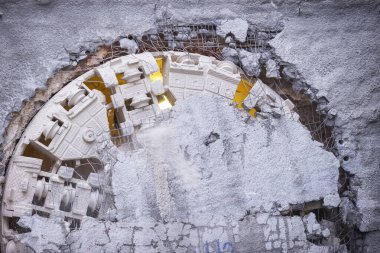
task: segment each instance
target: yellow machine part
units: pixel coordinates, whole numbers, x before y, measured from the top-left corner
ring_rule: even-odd
[[[244,99],[248,96],[249,92],[255,83],[255,81],[251,82],[245,79],[241,79],[240,84],[239,82],[233,101],[238,105],[236,106],[240,109],[243,109],[242,102],[243,104]],[[257,116],[256,115],[256,109],[252,108],[248,113],[253,117]]]
[[[239,83],[233,100],[237,105],[238,109],[243,109],[242,104],[244,100],[248,95],[255,82],[255,81],[251,82],[245,79],[241,79],[240,83]],[[152,81],[159,80],[163,81],[163,77],[162,75],[164,60],[162,57],[158,57],[156,58],[155,58],[157,63],[160,70],[160,71],[154,73],[150,75],[150,80]],[[248,113],[253,117],[257,116],[256,115],[256,109],[252,108]]]
[[[255,82],[255,81],[251,82],[245,79],[241,79],[240,83],[239,83],[233,100],[237,105],[238,109],[243,109],[242,104],[244,100],[248,95]],[[104,94],[106,99],[106,104],[111,103],[111,94],[110,90],[106,88],[102,79],[98,76],[94,76],[83,83],[90,89],[96,89],[100,91]],[[160,71],[150,74],[150,80],[152,81],[159,80],[163,81],[163,75],[162,75],[164,60],[161,56],[156,58],[156,61]],[[114,109],[110,109],[108,112],[108,119],[111,130],[115,129],[114,122]],[[126,84],[125,80],[122,79],[123,75],[122,73],[116,75],[119,83],[119,85]],[[248,113],[254,118],[256,114],[256,109],[252,108]]]
[[[106,101],[107,104],[111,103],[111,91],[107,88],[106,87],[101,77],[95,75],[84,82],[84,83],[90,90],[95,89],[99,90],[100,91],[105,95]],[[163,65],[163,58],[159,57],[155,59],[157,60],[156,61],[160,70],[160,71],[154,73],[150,75],[150,80],[153,81],[158,79],[162,81],[163,79],[162,73]],[[108,112],[107,114],[110,127],[112,134],[115,132],[111,130],[116,129],[114,123],[114,115],[115,111],[112,107]],[[116,75],[119,85],[121,85],[126,84],[126,80],[122,79],[123,75],[123,73],[121,73]]]
[[[111,93],[110,89],[106,88],[106,87],[101,77],[95,75],[87,80],[83,82],[90,90],[95,89],[99,90],[100,91],[105,95],[106,101],[107,104],[111,103]],[[118,134],[114,131],[116,129],[114,121],[114,118],[115,110],[112,108],[107,111],[107,115],[108,121],[110,128],[112,137],[113,136]],[[116,75],[119,83],[119,85],[124,84],[126,84],[125,80],[122,79],[123,75],[123,73],[121,73]]]
[[[158,71],[154,73],[150,74],[150,80],[152,81],[159,80],[163,81],[162,71],[163,69],[163,60],[164,62],[163,58],[159,57],[157,57],[156,59],[155,57],[158,67],[159,67],[159,71]]]

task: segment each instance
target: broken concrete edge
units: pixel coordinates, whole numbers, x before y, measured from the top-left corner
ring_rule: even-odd
[[[358,184],[355,175],[346,171],[342,165],[343,161],[343,154],[340,154],[338,149],[334,148],[332,150],[334,155],[338,158],[341,164],[340,168],[342,177],[344,177],[344,182],[340,182],[338,188],[340,198],[339,203],[335,196],[328,196],[328,198],[324,200],[326,206],[337,206],[341,210],[340,214],[342,218],[345,229],[351,229],[356,233],[368,233],[373,231],[360,231],[361,216],[360,212],[356,206],[356,201],[358,187],[351,187]],[[312,87],[298,71],[295,66],[295,65],[288,62],[282,61],[280,57],[276,56],[280,62],[280,74],[281,78],[287,80],[292,84],[292,88],[295,92],[304,94],[309,98],[311,102],[317,104],[317,112],[327,121],[327,125],[331,127],[333,140],[335,147],[339,134],[339,130],[334,123],[337,113],[334,108],[330,108],[328,99],[326,98],[326,94],[322,94],[316,89]]]
[[[152,29],[138,35],[120,35],[114,39],[91,42],[87,47],[80,47],[74,52],[67,50],[69,62],[67,65],[58,64],[52,73],[52,77],[47,80],[44,88],[36,88],[33,96],[28,99],[23,100],[19,110],[10,112],[8,120],[3,123],[7,125],[1,134],[2,136],[0,146],[0,175],[4,175],[10,157],[23,131],[32,118],[45,102],[62,88],[67,83],[86,71],[88,67],[94,67],[99,65],[106,60],[107,53],[114,45],[119,44],[121,48],[126,49],[124,54],[133,53],[137,51],[135,42],[140,40],[143,35],[148,34]],[[223,22],[219,20],[214,26],[221,26]],[[251,28],[247,27],[247,32]],[[159,15],[157,18],[159,22]]]
[[[42,106],[64,86],[74,79],[87,71],[89,67],[94,67],[100,65],[103,61],[108,52],[105,49],[105,45],[101,45],[96,49],[94,53],[89,54],[85,59],[80,60],[78,65],[74,67],[67,66],[56,70],[52,77],[47,80],[45,89],[37,88],[34,95],[30,98],[24,100],[20,110],[12,112],[12,117],[9,122],[3,133],[3,141],[0,148],[1,157],[0,168],[0,174],[4,175],[7,165],[15,147],[25,128]]]
[[[341,164],[341,170],[346,182],[340,183],[339,188],[340,196],[342,199],[339,204],[336,197],[326,199],[326,205],[329,206],[338,204],[339,208],[347,210],[346,212],[342,213],[344,220],[348,220],[347,229],[350,227],[356,231],[356,233],[364,233],[368,231],[360,231],[361,214],[355,204],[358,187],[349,187],[359,180],[357,180],[354,174],[350,173],[344,169],[342,165],[344,158],[344,154],[340,154],[338,149],[334,147],[339,138],[339,130],[335,124],[335,119],[337,115],[337,111],[329,105],[327,94],[322,93],[317,89],[311,86],[297,69],[295,65],[289,62],[283,60],[275,53],[275,49],[269,42],[270,49],[269,51],[271,55],[269,57],[278,64],[278,76],[267,76],[269,79],[284,80],[290,83],[293,91],[297,94],[301,94],[307,96],[311,103],[316,104],[316,111],[322,118],[325,125],[331,128],[333,146],[330,151],[338,158]],[[259,66],[258,73],[263,72],[264,64],[267,64],[268,60]],[[242,65],[241,58],[238,51],[235,56],[240,64]],[[266,66],[268,72],[268,67],[273,69],[273,66]],[[244,66],[240,67],[245,70]],[[268,65],[273,65],[273,61],[272,63]]]
[[[95,245],[97,250],[106,248],[115,251],[127,244],[133,248],[145,247],[149,248],[153,247],[162,252],[173,246],[177,252],[184,252],[188,249],[198,248],[206,250],[216,244],[227,245],[227,241],[232,249],[243,252],[253,246],[264,251],[282,248],[300,250],[311,250],[307,252],[331,252],[332,249],[347,253],[347,248],[337,236],[341,233],[335,229],[334,222],[324,219],[318,220],[316,214],[311,212],[304,216],[290,216],[261,212],[253,214],[246,215],[244,219],[237,221],[226,218],[214,218],[207,224],[186,221],[168,220],[135,222],[121,221],[117,222],[85,218],[82,222],[83,229],[70,231],[67,222],[61,219],[49,219],[38,216],[23,217],[18,221],[19,226],[32,231],[34,227],[46,227],[47,229],[37,232],[35,239],[31,240],[27,234],[20,234],[19,239],[22,244],[17,242],[10,245],[16,248],[22,248],[26,245],[40,251],[52,247],[56,250],[69,249],[80,252],[84,252],[94,245],[94,240],[103,242]],[[240,243],[251,234],[250,238],[259,238],[248,245]],[[53,228],[56,233],[49,233]],[[185,251],[178,251],[183,247]],[[123,237],[117,236],[122,233]]]
[[[86,67],[93,67],[101,64],[108,52],[101,52],[105,45],[102,45],[96,48],[95,53],[91,54],[85,58],[80,58],[84,56],[79,56],[79,64],[73,67],[75,69],[66,69],[67,67],[55,71],[55,73],[47,82],[46,89],[36,89],[35,95],[28,100],[23,102],[23,105],[20,111],[12,113],[12,118],[4,132],[4,141],[1,146],[2,158],[0,166],[0,171],[4,173],[7,164],[15,146],[24,129],[43,104],[66,84],[73,79],[86,71]],[[323,96],[318,96],[318,91],[311,88],[310,87],[298,72],[292,64],[281,61],[281,59],[275,57],[279,64],[283,66],[280,70],[281,76],[280,78],[285,78],[294,84],[293,88],[296,92],[300,92],[303,89],[299,89],[298,85],[305,89],[306,88],[305,94],[309,95],[310,99],[316,103],[326,105],[327,99]],[[326,110],[321,110],[321,112],[326,112]]]
[[[11,112],[8,114],[7,119],[3,124],[6,126],[1,134],[0,143],[0,175],[3,176],[12,153],[25,128],[42,106],[64,86],[77,77],[92,68],[98,66],[108,59],[106,57],[113,45],[118,44],[125,38],[131,38],[131,36],[121,35],[114,39],[95,41],[84,47],[80,47],[75,51],[66,50],[69,60],[66,64],[58,63],[52,71],[51,77],[47,79],[44,88],[36,88],[34,94],[30,97],[23,100],[19,109]],[[130,49],[126,48],[125,54],[129,53]],[[0,194],[3,194],[1,189]]]
[[[17,142],[21,136],[24,129],[36,113],[46,101],[62,88],[66,84],[73,79],[86,71],[88,67],[94,67],[100,64],[106,60],[107,53],[112,49],[112,45],[120,42],[120,47],[127,50],[124,54],[137,52],[135,40],[138,40],[138,37],[131,35],[127,36],[120,36],[111,43],[102,44],[94,49],[92,46],[93,53],[89,53],[91,48],[87,49],[81,48],[80,52],[87,52],[83,55],[79,52],[76,56],[77,58],[70,59],[76,62],[78,60],[79,64],[72,65],[72,64],[56,70],[52,77],[47,82],[46,89],[36,89],[33,97],[28,100],[24,100],[21,110],[17,112],[12,112],[12,118],[3,134],[4,140],[1,146],[0,150],[2,154],[0,166],[0,173],[5,174],[5,169]],[[278,64],[291,66],[291,64],[283,62],[279,57],[272,53],[271,58],[275,59]],[[261,62],[258,66],[261,73],[263,66],[266,62]],[[281,74],[278,78],[282,78],[284,68],[280,68]],[[246,74],[247,77],[255,78],[257,76]],[[239,65],[244,66],[239,56]],[[249,31],[253,33],[258,31]],[[243,50],[244,52],[249,53],[248,51]],[[70,56],[73,53],[68,52]],[[131,48],[127,47],[131,44]],[[267,38],[269,41],[271,38]],[[108,47],[111,44],[111,48]],[[129,40],[126,42],[122,41]],[[275,32],[280,32],[281,30]],[[132,50],[135,52],[130,52]]]

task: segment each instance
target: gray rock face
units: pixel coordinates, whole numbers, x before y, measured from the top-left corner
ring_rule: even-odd
[[[328,100],[327,104],[335,118],[335,126],[336,145],[339,152],[342,166],[345,170],[355,175],[361,183],[357,190],[357,205],[359,212],[363,215],[358,224],[361,231],[380,230],[380,186],[379,173],[380,161],[378,157],[380,150],[380,116],[379,111],[380,105],[379,72],[376,66],[380,59],[379,44],[380,39],[378,23],[380,19],[375,6],[364,5],[342,10],[325,8],[315,12],[310,4],[301,8],[305,14],[289,18],[286,22],[283,32],[274,38],[271,44],[282,59],[293,64],[311,87],[319,91]],[[286,74],[297,79],[297,74],[287,70]],[[318,30],[313,29],[320,26]]]
[[[53,247],[49,248],[49,252],[58,252],[58,246],[61,251],[86,252],[182,252],[235,252],[251,252],[253,248],[258,252],[340,252],[345,253],[345,245],[337,245],[333,247],[314,245],[308,241],[304,230],[304,226],[300,217],[285,217],[277,216],[267,217],[264,221],[258,218],[261,214],[255,216],[249,216],[237,222],[223,219],[216,220],[209,220],[209,224],[195,224],[185,221],[158,221],[146,220],[138,222],[126,220],[114,222],[106,221],[101,221],[91,218],[83,220],[81,229],[66,233],[62,231],[48,236],[43,241],[40,237],[33,239],[43,242],[48,241]],[[28,246],[37,252],[41,252],[41,246],[32,243],[32,237]],[[64,226],[64,222],[59,222],[57,226]],[[65,242],[59,239],[66,236]]]
[[[275,61],[269,58],[265,64],[266,68],[266,77],[271,78],[280,78],[279,67]]]
[[[113,3],[100,1],[89,4],[79,4],[75,1],[55,1],[49,4],[41,6],[40,3],[52,2],[49,0],[19,1],[15,3],[7,1],[0,1],[0,10],[5,13],[0,20],[0,46],[2,54],[0,61],[0,73],[2,92],[0,98],[0,106],[3,110],[0,114],[0,125],[1,133],[8,124],[12,112],[20,109],[22,101],[33,95],[35,89],[44,87],[47,80],[53,73],[57,69],[70,64],[69,53],[79,53],[84,49],[92,50],[98,45],[113,42],[119,35],[136,34],[141,34],[153,26],[154,20],[154,4],[123,4],[117,1]],[[2,134],[0,134],[0,142],[2,142]]]
[[[65,223],[63,219],[57,218],[48,219],[37,215],[27,216],[21,217],[18,223],[21,227],[28,228],[32,231],[29,233],[19,235],[20,242],[25,244],[31,248],[36,252],[41,252],[46,251],[53,252],[57,252],[60,250],[60,246],[64,245],[65,241],[65,237],[69,230]]]
[[[225,48],[223,48],[222,53],[223,58],[226,60],[228,60],[236,64],[240,63],[239,62],[239,56],[237,50],[233,48],[227,47]]]

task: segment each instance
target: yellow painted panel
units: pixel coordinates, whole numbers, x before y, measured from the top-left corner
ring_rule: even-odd
[[[254,84],[254,82],[252,83],[245,79],[241,79],[240,83],[238,85],[233,101],[237,103],[237,107],[241,109],[242,109],[242,104],[245,98],[248,96],[249,92]]]
[[[95,89],[96,89],[102,92],[105,96],[106,100],[106,104],[112,103],[111,102],[111,93],[110,89],[106,88],[106,87],[101,77],[97,76],[94,76],[83,82],[90,90]],[[114,120],[114,115],[115,111],[112,107],[111,109],[107,111],[107,115],[109,126],[111,131],[111,135],[114,136],[116,132],[114,131],[115,127]],[[126,84],[125,80],[122,79],[123,75],[122,73],[116,75],[119,82],[119,84]]]
[[[161,72],[157,71],[159,72],[157,72],[150,74],[150,79],[152,82],[156,80],[160,80],[163,81],[163,77]]]
[[[248,112],[252,117],[256,118],[256,114],[257,110],[254,108],[253,108]]]
[[[95,89],[100,91],[105,95],[106,101],[107,104],[111,102],[111,98],[110,97],[111,93],[109,89],[107,88],[106,87],[101,77],[94,75],[96,76],[94,76],[83,82],[87,87],[91,90]]]
[[[161,73],[163,72],[163,67],[164,59],[160,57],[156,57],[158,58],[155,58]]]
[[[123,79],[121,78],[125,75],[122,73],[118,74],[116,74],[117,79],[119,83],[119,85],[127,84],[125,83],[127,82]]]
[[[159,71],[158,71],[154,73],[150,74],[150,79],[152,82],[156,80],[160,80],[163,81],[163,77],[162,73],[163,67],[163,62],[164,62],[163,58],[159,57],[155,58],[155,59],[159,68]]]

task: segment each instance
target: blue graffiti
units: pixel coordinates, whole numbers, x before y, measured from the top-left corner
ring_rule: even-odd
[[[219,239],[215,241],[215,248],[213,247],[214,248],[213,252],[210,252],[209,248],[209,244],[206,240],[205,246],[204,244],[205,252],[206,253],[225,253],[223,252],[230,253],[234,253],[234,244],[230,242],[227,242],[223,244],[222,250],[221,251],[221,247]],[[214,244],[213,242],[212,245]]]

